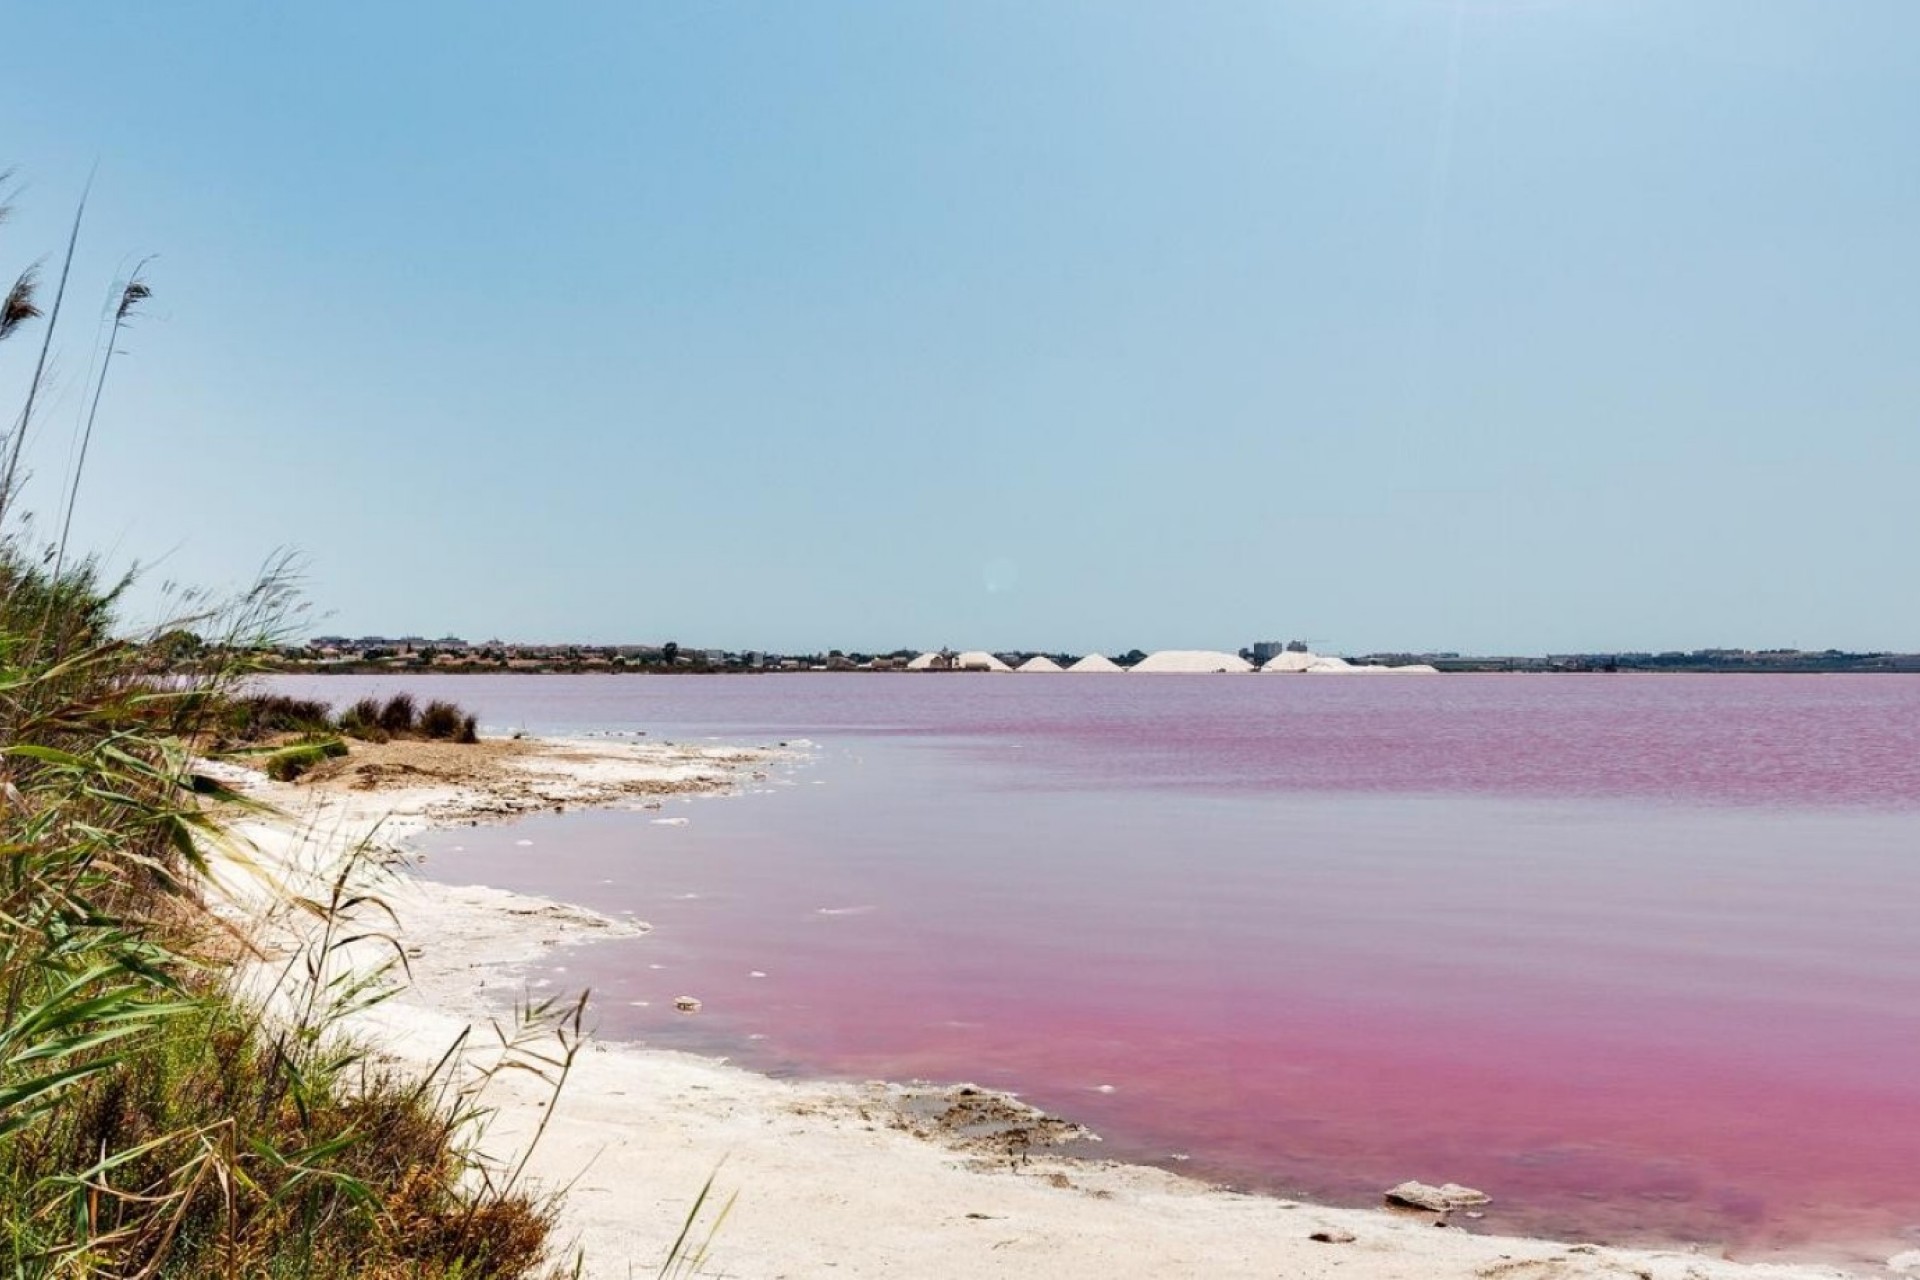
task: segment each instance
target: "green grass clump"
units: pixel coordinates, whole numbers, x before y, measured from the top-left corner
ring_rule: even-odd
[[[113,1266],[113,1274],[299,1276],[314,1278],[524,1276],[540,1271],[552,1206],[523,1196],[481,1201],[458,1187],[463,1164],[453,1129],[421,1101],[416,1085],[324,1061],[302,1078],[280,1053],[286,1046],[262,1035],[257,1016],[230,1002],[211,997],[167,1022],[125,1055],[123,1068],[74,1094],[56,1114],[18,1139],[0,1175],[0,1198],[39,1201],[56,1212],[39,1222],[9,1222],[12,1256],[67,1256],[70,1272],[83,1255]],[[149,1196],[165,1197],[165,1213],[154,1213]]]
[[[264,772],[275,781],[291,782],[326,760],[347,756],[349,748],[338,737],[300,742],[277,750],[265,757],[262,766]]]

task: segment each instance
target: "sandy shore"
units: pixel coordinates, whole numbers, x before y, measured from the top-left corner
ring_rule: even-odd
[[[1151,1168],[1049,1157],[1046,1139],[1073,1128],[984,1092],[777,1081],[703,1058],[588,1040],[550,1117],[547,1089],[526,1073],[504,1072],[486,1097],[496,1111],[481,1146],[502,1160],[516,1156],[546,1123],[527,1169],[546,1188],[567,1188],[561,1235],[584,1250],[588,1278],[654,1274],[702,1185],[718,1169],[715,1203],[738,1194],[701,1274],[735,1277],[1161,1277],[1511,1278],[1641,1277],[1656,1280],[1848,1275],[1828,1267],[1735,1264],[1693,1252],[1631,1250],[1472,1234],[1431,1214],[1330,1208],[1224,1191]],[[412,981],[396,998],[354,1016],[347,1025],[397,1068],[425,1070],[470,1026],[475,1059],[486,1060],[494,1023],[522,992],[520,967],[557,949],[645,930],[644,925],[553,902],[481,887],[454,887],[381,871],[410,835],[432,825],[502,820],[524,812],[590,805],[656,806],[666,796],[719,791],[768,762],[764,753],[594,739],[362,748],[313,779],[290,785],[232,771],[228,776],[279,812],[234,817],[238,851],[220,878],[266,954],[247,969],[256,988],[271,984],[298,940],[297,914],[276,907],[293,894],[317,895],[358,846],[371,850],[376,889],[397,917],[392,944],[362,943],[351,964],[404,954]]]

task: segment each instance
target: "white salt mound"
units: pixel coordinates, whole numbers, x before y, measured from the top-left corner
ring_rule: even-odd
[[[1406,664],[1398,666],[1353,665],[1336,658],[1323,659],[1307,669],[1309,674],[1399,675],[1408,674],[1439,674],[1438,669],[1428,664]]]
[[[1095,653],[1084,656],[1066,669],[1071,673],[1120,673],[1125,670],[1103,655]]]
[[[1337,657],[1319,655],[1311,652],[1289,651],[1277,655],[1260,668],[1262,673],[1355,674],[1364,675],[1393,674],[1438,674],[1437,668],[1424,663],[1395,666],[1358,666]]]
[[[1035,655],[1014,669],[1019,672],[1059,673],[1064,670],[1055,662],[1044,655]]]
[[[1234,654],[1218,651],[1194,650],[1169,650],[1153,653],[1131,669],[1135,672],[1154,674],[1178,673],[1185,674],[1225,673],[1245,673],[1253,670],[1251,664]]]
[[[1012,669],[992,654],[982,651],[967,651],[956,656],[953,661],[953,669],[961,671],[984,671],[1007,672]]]
[[[940,655],[933,652],[923,653],[912,659],[907,664],[906,669],[912,671],[923,671],[933,669]]]

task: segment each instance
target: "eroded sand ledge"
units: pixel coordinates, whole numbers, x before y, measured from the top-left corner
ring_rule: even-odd
[[[548,1188],[568,1187],[560,1235],[585,1249],[585,1276],[611,1279],[656,1272],[701,1185],[718,1169],[717,1194],[739,1198],[715,1243],[706,1274],[736,1277],[1040,1277],[1309,1277],[1540,1280],[1581,1277],[1724,1280],[1846,1275],[1830,1267],[1735,1264],[1693,1253],[1614,1249],[1435,1229],[1433,1216],[1332,1208],[1228,1192],[1151,1168],[1048,1157],[1043,1138],[1072,1126],[1007,1107],[998,1095],[781,1081],[682,1053],[594,1042],[583,1053],[528,1168]],[[241,908],[267,913],[273,893],[312,892],[363,842],[384,856],[424,827],[494,820],[554,807],[657,804],[663,796],[719,792],[769,760],[767,752],[572,739],[367,747],[296,786],[231,775],[281,814],[247,815],[231,823],[269,874],[226,877]],[[521,990],[520,967],[554,949],[645,931],[645,925],[538,898],[397,876],[380,888],[397,913],[413,984],[397,998],[355,1017],[350,1027],[400,1068],[425,1070],[471,1025],[484,1029]],[[543,1117],[548,1093],[534,1080],[508,1072],[487,1096],[498,1110],[482,1146],[503,1156],[523,1149]],[[991,1130],[1010,1130],[1023,1155],[1013,1158],[1004,1139],[969,1140],[936,1118],[954,1104]],[[261,928],[269,958],[253,968],[258,981],[291,946],[284,915]]]

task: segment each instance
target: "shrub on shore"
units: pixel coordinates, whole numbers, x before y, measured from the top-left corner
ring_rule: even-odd
[[[357,701],[339,715],[337,725],[340,731],[347,736],[362,740],[381,742],[389,740],[390,736],[380,725],[381,704],[377,698],[367,697]]]
[[[329,707],[323,702],[276,695],[260,694],[228,700],[228,715],[223,718],[231,735],[241,740],[252,741],[275,734],[294,733],[323,733],[331,728],[333,719]]]
[[[454,739],[460,735],[463,721],[463,713],[459,707],[450,702],[436,699],[428,702],[420,713],[417,723],[417,729],[421,736],[431,739]]]
[[[221,723],[229,739],[252,744],[297,735],[300,742],[282,745],[288,748],[339,741],[336,736],[382,744],[397,739],[417,738],[471,745],[479,742],[477,718],[453,702],[436,699],[419,708],[411,694],[399,693],[384,701],[371,697],[362,698],[334,717],[325,703],[262,693],[232,698]],[[338,751],[327,751],[328,756],[346,754],[343,743]]]
[[[381,710],[378,722],[381,729],[393,737],[411,736],[415,731],[417,726],[416,705],[412,695],[401,693],[390,697]]]

